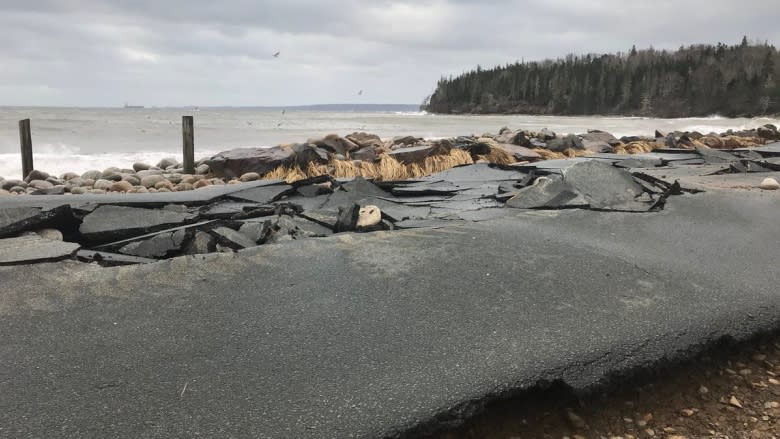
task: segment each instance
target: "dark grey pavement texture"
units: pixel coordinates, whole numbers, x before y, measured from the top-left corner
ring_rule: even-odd
[[[780,244],[780,197],[773,193],[724,191],[672,197],[662,212],[642,214],[577,210],[551,211],[513,211],[508,217],[452,227],[343,235],[264,246],[230,255],[178,258],[148,265],[108,268],[70,262],[0,268],[0,437],[74,437],[169,438],[173,437],[366,438],[400,435],[445,413],[456,415],[489,396],[530,386],[540,380],[562,379],[578,388],[595,385],[607,374],[692,352],[695,347],[726,335],[740,338],[777,326],[780,309],[777,266]]]

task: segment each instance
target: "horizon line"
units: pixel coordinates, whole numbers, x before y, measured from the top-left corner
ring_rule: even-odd
[[[321,107],[420,107],[420,104],[414,103],[328,103],[324,104],[306,104],[284,105],[148,105],[129,105],[125,104],[116,106],[100,105],[87,105],[83,106],[73,105],[4,105],[0,104],[0,108],[70,108],[93,109],[199,109],[231,108],[244,109],[287,109]]]

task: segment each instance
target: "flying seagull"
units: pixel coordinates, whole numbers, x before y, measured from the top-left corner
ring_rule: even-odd
[[[280,52],[278,50],[277,52],[273,54],[274,59],[275,58],[278,58],[280,56]]]

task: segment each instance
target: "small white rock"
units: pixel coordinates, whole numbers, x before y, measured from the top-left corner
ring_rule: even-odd
[[[377,206],[371,205],[360,208],[357,227],[368,227],[376,225],[381,222],[381,210]]]
[[[765,178],[759,186],[760,189],[767,190],[776,190],[780,189],[780,184],[776,179],[769,177],[771,178]]]
[[[35,231],[37,235],[44,239],[62,241],[63,239],[63,235],[60,231],[56,229],[49,228],[47,229],[43,229]]]

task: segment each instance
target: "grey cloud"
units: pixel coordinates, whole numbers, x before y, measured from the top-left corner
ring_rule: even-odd
[[[433,89],[439,76],[459,73],[480,64],[484,66],[577,53],[626,51],[632,44],[670,49],[693,43],[738,42],[743,34],[774,43],[779,41],[775,0],[652,1],[612,0],[569,1],[559,0],[432,0],[410,1],[372,0],[289,0],[282,2],[240,0],[217,2],[210,0],[45,0],[35,1],[4,0],[0,6],[0,26],[5,37],[0,42],[0,105],[116,105],[129,99],[149,105],[275,105],[348,101],[418,102]],[[355,88],[368,91],[362,99],[354,95]],[[283,54],[278,60],[270,56],[279,49]]]

